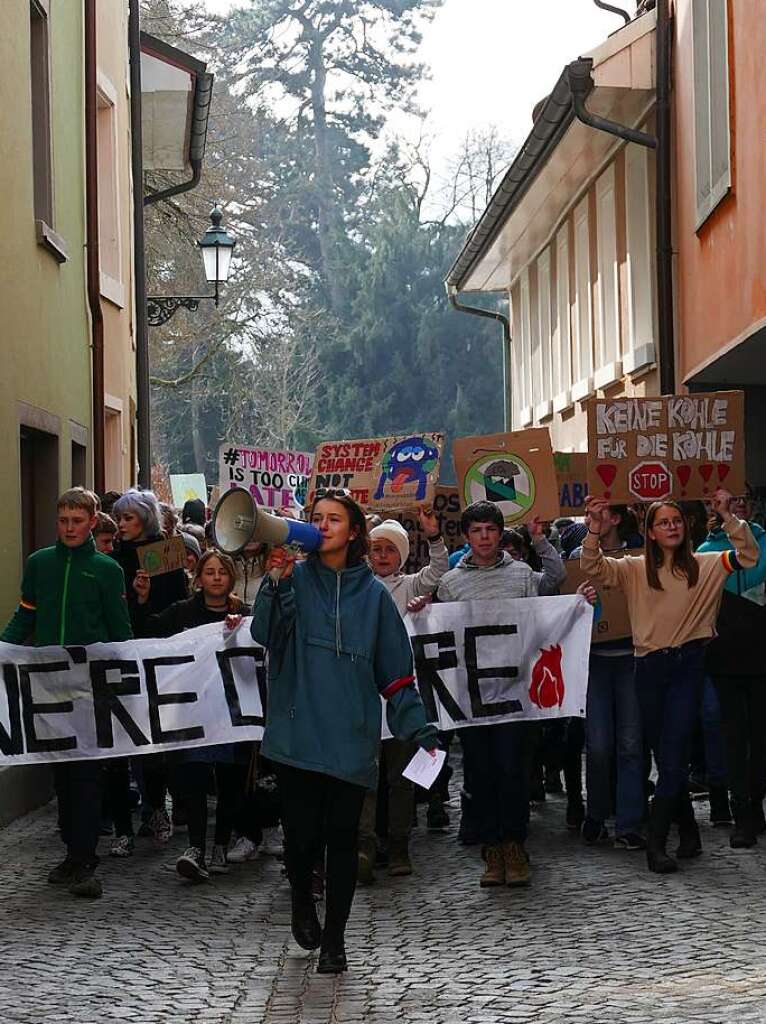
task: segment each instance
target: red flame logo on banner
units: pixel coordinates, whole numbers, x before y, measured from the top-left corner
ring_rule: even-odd
[[[532,678],[529,693],[531,701],[539,708],[551,708],[557,705],[561,707],[563,703],[565,692],[565,687],[561,665],[562,655],[561,645],[553,645],[549,648],[542,648],[540,654],[532,670]]]

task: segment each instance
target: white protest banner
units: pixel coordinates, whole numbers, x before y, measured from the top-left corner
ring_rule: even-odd
[[[167,639],[147,639],[69,647],[29,648],[0,643],[0,764],[26,764],[97,757],[125,756],[262,738],[266,690],[265,651],[251,640],[248,620],[224,641],[221,624],[208,624]]]
[[[309,479],[312,472],[314,457],[313,453],[284,450],[273,450],[243,445],[223,444],[219,450],[219,483],[221,495],[233,487],[243,487],[249,490],[256,504],[266,509],[294,508],[305,505]]]
[[[0,643],[0,765],[44,763],[62,760],[121,757],[262,738],[267,696],[265,651],[251,640],[247,618],[234,633],[224,637],[220,623],[202,626],[168,639],[147,639],[78,646],[29,648]],[[418,685],[429,720],[446,730],[504,721],[583,716],[593,611],[583,597],[569,596],[434,605],[407,620],[413,647]]]
[[[431,604],[423,611],[405,619],[413,648],[418,686],[428,719],[444,730],[502,722],[584,716],[593,610],[582,596],[566,596]]]

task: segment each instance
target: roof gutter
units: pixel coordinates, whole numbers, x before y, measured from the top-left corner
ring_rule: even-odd
[[[445,282],[448,289],[460,290],[475,265],[496,238],[502,228],[508,209],[519,201],[527,191],[574,119],[574,113],[567,73],[565,68],[551,93],[547,97],[530,134],[491,199],[489,204],[469,236],[462,250],[450,269]]]
[[[143,203],[148,206],[194,189],[200,182],[205,151],[209,116],[212,99],[214,75],[206,71],[206,64],[146,33],[141,32],[140,37],[142,50],[153,53],[193,74],[195,82],[188,152],[192,175],[185,181],[161,190],[151,192],[143,197]]]
[[[86,273],[88,302],[91,316],[92,383],[92,424],[93,488],[99,495],[105,492],[105,417],[104,352],[104,322],[101,304],[98,205],[97,91],[97,57],[96,0],[84,0],[85,89],[86,232]]]
[[[492,311],[477,307],[466,305],[458,300],[456,289],[448,285],[447,292],[451,305],[458,311],[493,320],[501,324],[503,331],[502,360],[504,388],[504,431],[511,431],[511,389],[512,385],[511,362],[511,341],[512,341],[509,318],[498,311]]]

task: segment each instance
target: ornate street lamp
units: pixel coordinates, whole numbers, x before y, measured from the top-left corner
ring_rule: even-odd
[[[210,214],[212,225],[197,244],[202,251],[206,280],[214,285],[214,293],[210,295],[190,296],[147,296],[147,323],[152,326],[159,326],[167,322],[180,307],[195,312],[202,300],[213,300],[217,308],[219,304],[219,285],[227,282],[230,270],[232,253],[237,241],[222,226],[222,214],[217,203]]]

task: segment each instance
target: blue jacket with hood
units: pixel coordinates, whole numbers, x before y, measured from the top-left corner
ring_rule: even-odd
[[[437,746],[436,728],[426,722],[425,710],[414,684],[412,653],[407,633],[395,604],[387,590],[364,562],[337,572],[325,567],[315,554],[295,565],[292,576],[275,584],[266,576],[255,601],[251,630],[253,638],[269,650],[269,693],[262,752],[270,760],[329,775],[372,789],[377,785],[377,758],[381,735],[381,697],[385,698],[388,727],[397,738],[414,741],[428,750]]]
[[[748,525],[760,549],[759,561],[756,565],[747,569],[740,569],[730,574],[725,585],[725,591],[740,596],[748,597],[756,603],[763,604],[763,585],[766,581],[766,531],[755,522],[749,522]],[[723,551],[733,549],[733,545],[723,529],[717,528],[708,533],[707,539],[698,547],[698,552]]]

